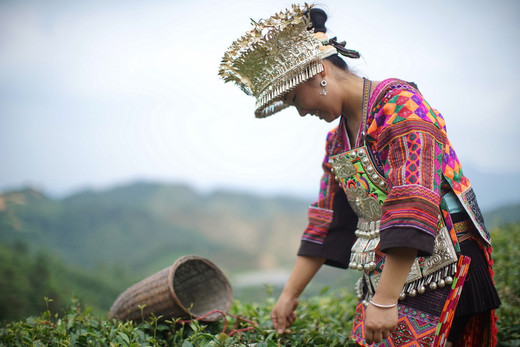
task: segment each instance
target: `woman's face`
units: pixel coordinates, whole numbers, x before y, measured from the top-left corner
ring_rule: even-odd
[[[319,74],[299,85],[288,93],[285,95],[284,101],[290,105],[295,106],[299,114],[303,117],[308,114],[316,116],[328,122],[331,122],[338,118],[341,114],[341,108],[338,102],[335,102],[334,94],[330,87],[330,82],[325,88],[328,90],[326,95],[321,94],[323,87],[319,84],[323,78]]]

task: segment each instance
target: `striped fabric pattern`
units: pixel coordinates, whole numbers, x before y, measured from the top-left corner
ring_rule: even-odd
[[[311,206],[308,212],[309,224],[304,233],[302,239],[306,241],[315,243],[322,244],[324,241],[331,222],[332,222],[333,212],[332,210],[324,209],[317,207]]]
[[[381,219],[381,232],[396,227],[409,227],[420,230],[435,237],[439,218],[439,213],[440,195],[420,185],[403,185],[393,187],[383,206],[383,215]]]
[[[461,256],[458,262],[458,271],[456,276],[452,285],[452,290],[446,300],[444,308],[440,317],[439,323],[436,334],[437,336],[435,346],[443,346],[446,344],[449,333],[455,314],[455,310],[468,272],[471,260],[469,257]]]
[[[402,89],[394,89],[387,93],[382,101],[383,105],[374,116],[368,131],[368,138],[376,149],[383,164],[384,173],[389,182],[390,192],[383,206],[383,215],[381,221],[381,231],[388,230],[398,227],[411,227],[433,236],[436,234],[439,218],[440,193],[443,174],[443,163],[444,147],[447,141],[444,121],[441,116],[435,113],[418,92]]]
[[[319,244],[323,244],[333,218],[333,203],[336,192],[340,189],[339,185],[333,176],[329,162],[329,157],[344,151],[348,143],[339,130],[338,126],[328,133],[326,143],[326,154],[322,166],[324,172],[321,179],[318,200],[311,205],[308,210],[308,217],[309,223],[302,236],[302,241],[306,241]]]

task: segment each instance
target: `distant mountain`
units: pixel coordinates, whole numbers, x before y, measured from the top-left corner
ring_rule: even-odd
[[[137,183],[102,191],[84,191],[60,200],[51,199],[37,191],[29,189],[17,192],[6,193],[0,196],[0,241],[10,241],[23,240],[33,247],[50,250],[69,263],[89,267],[106,264],[122,264],[140,273],[146,273],[170,264],[181,255],[193,253],[208,257],[231,271],[275,267],[293,261],[301,232],[305,226],[307,202],[289,198],[262,198],[252,195],[230,192],[215,192],[205,196],[184,185],[166,185],[151,183]]]
[[[486,224],[489,228],[497,227],[506,224],[511,224],[516,223],[520,221],[520,204],[516,204],[512,205],[509,205],[494,209],[494,210],[484,213],[484,217]]]
[[[140,182],[101,191],[82,191],[62,199],[52,199],[33,189],[5,193],[0,196],[0,242],[24,241],[32,248],[49,250],[68,263],[84,267],[91,267],[116,264],[132,270],[139,274],[148,273],[169,264],[182,255],[193,253],[208,257],[231,271],[241,271],[275,268],[293,263],[300,236],[307,223],[306,211],[309,201],[286,197],[261,197],[250,194],[227,191],[218,191],[208,194],[202,194],[185,185],[178,185]],[[520,220],[520,203],[488,211],[484,216],[489,226]]]
[[[464,173],[469,179],[477,196],[479,205],[484,212],[489,212],[504,206],[520,204],[520,173],[501,171],[503,172],[485,173],[471,165],[464,164]]]
[[[258,284],[284,281],[283,276],[294,262],[301,234],[307,223],[306,213],[309,201],[286,197],[263,197],[231,191],[218,191],[208,194],[202,194],[185,185],[178,185],[140,182],[101,191],[82,191],[62,199],[52,199],[32,188],[0,194],[0,272],[7,274],[0,284],[3,292],[11,294],[0,301],[0,310],[18,296],[21,301],[22,287],[28,298],[19,304],[28,310],[45,296],[53,297],[62,305],[73,292],[98,310],[106,310],[117,295],[128,286],[170,265],[182,255],[197,254],[212,260],[231,277],[240,273],[247,273],[248,280]],[[351,287],[359,274],[325,267],[314,282],[313,286],[338,285]],[[520,221],[520,203],[495,209],[484,214],[489,228]],[[261,286],[252,291],[257,298],[265,289]],[[237,290],[246,279],[243,275],[237,283]]]

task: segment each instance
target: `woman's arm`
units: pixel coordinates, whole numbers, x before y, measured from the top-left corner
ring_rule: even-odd
[[[411,267],[417,254],[417,249],[402,247],[388,249],[384,266],[376,292],[372,300],[375,304],[382,305],[392,305],[397,303],[400,294]],[[387,338],[390,333],[396,328],[398,317],[397,306],[389,308],[381,308],[369,303],[366,311],[365,322],[365,336],[367,344],[378,343]]]
[[[380,251],[387,254],[378,287],[372,301],[379,305],[392,305],[396,303],[415,257],[431,255],[434,249],[435,237],[438,230],[441,183],[443,178],[443,163],[447,140],[444,123],[441,115],[430,107],[419,92],[412,89],[397,88],[385,95],[378,106],[379,109],[367,132],[367,139],[374,139],[372,146],[383,165],[384,174],[388,182],[390,191],[382,207],[380,234]],[[394,329],[397,322],[397,307],[382,308],[370,303],[366,309],[365,324],[365,336],[368,343],[381,341]]]
[[[297,307],[299,297],[307,285],[325,262],[325,258],[302,256],[298,256],[295,265],[289,278],[284,288],[271,313],[271,318],[275,329],[281,334],[293,323],[296,317],[294,312]]]

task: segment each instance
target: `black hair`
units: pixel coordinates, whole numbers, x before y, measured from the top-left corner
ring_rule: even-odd
[[[324,23],[327,21],[328,17],[325,11],[321,9],[317,8],[312,8],[310,11],[310,18],[311,22],[310,29],[313,29],[315,33],[320,32],[326,33],[327,29]],[[335,55],[330,56],[324,59],[329,60],[332,64],[341,69],[348,71],[349,69],[347,63],[337,54],[333,54]]]

